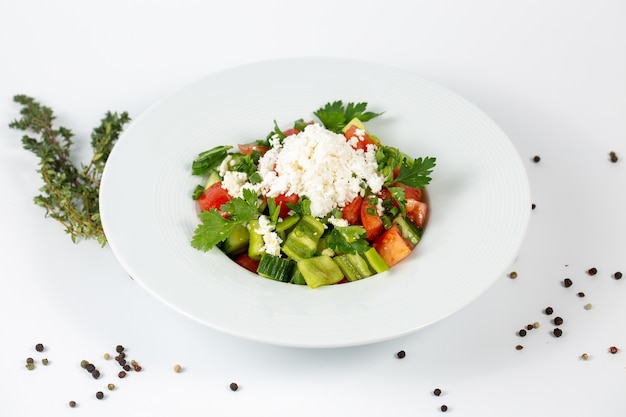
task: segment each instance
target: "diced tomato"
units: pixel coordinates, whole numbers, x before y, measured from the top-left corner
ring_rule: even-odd
[[[361,204],[360,211],[361,222],[367,233],[367,239],[371,241],[375,239],[383,232],[384,228],[382,220],[378,214],[376,204],[369,204],[372,198],[376,199],[379,198],[374,196],[364,197]]]
[[[235,258],[234,261],[241,266],[250,271],[254,273],[256,273],[260,262],[260,260],[256,260],[251,258],[247,253],[243,253]]]
[[[299,129],[291,128],[284,131],[283,130],[283,134],[286,136],[289,136],[300,133]]]
[[[406,208],[406,214],[418,227],[423,228],[426,220],[428,206],[424,202],[412,199],[407,199]]]
[[[358,194],[352,201],[345,205],[342,209],[342,218],[346,220],[349,224],[354,225],[360,223],[360,210],[362,202],[362,197]]]
[[[280,194],[275,197],[275,202],[277,207],[281,204],[280,208],[279,217],[286,218],[288,214],[291,209],[288,205],[288,203],[295,204],[299,201],[299,196],[296,194],[291,194],[288,196],[284,194]]]
[[[399,187],[404,188],[405,196],[405,200],[411,199],[419,201],[423,200],[422,199],[422,190],[418,188],[408,186],[402,183],[397,182],[393,184],[393,187]]]
[[[244,155],[249,155],[255,150],[261,153],[261,155],[265,154],[269,149],[269,147],[259,145],[251,144],[239,144],[238,147],[240,152]]]
[[[398,203],[396,201],[393,197],[392,193],[386,188],[383,188],[377,195],[380,199],[384,201],[390,199],[392,199],[393,204],[395,207],[399,207]]]
[[[396,264],[408,256],[413,249],[413,246],[403,237],[398,227],[394,225],[375,240],[372,245],[383,259],[388,266],[390,267]]]
[[[217,182],[208,187],[198,199],[198,203],[201,209],[207,211],[213,208],[220,210],[221,206],[232,199],[228,192],[222,186],[222,182]]]
[[[344,135],[347,141],[356,136],[359,140],[355,143],[357,144],[352,148],[365,150],[367,149],[367,145],[376,143],[371,139],[367,133],[363,132],[362,136],[357,135],[355,131],[359,128],[355,125],[351,125],[345,133]]]

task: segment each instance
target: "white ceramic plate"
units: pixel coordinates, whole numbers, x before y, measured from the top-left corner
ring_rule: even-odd
[[[520,157],[502,130],[485,114],[463,98],[434,83],[404,71],[369,63],[337,59],[302,58],[257,63],[213,74],[160,101],[135,120],[119,140],[106,165],[101,188],[101,216],[110,247],[128,273],[149,292],[174,309],[214,329],[251,340],[294,347],[339,347],[371,343],[406,335],[457,312],[482,295],[513,261],[525,234],[531,206],[528,180]],[[298,118],[313,118],[313,111],[330,101],[367,102],[369,110],[386,113],[368,123],[368,128],[388,145],[395,146],[411,156],[436,156],[437,163],[429,189],[430,219],[420,244],[408,258],[385,273],[353,283],[315,289],[270,281],[242,269],[217,249],[204,253],[191,248],[190,241],[198,221],[195,202],[189,197],[199,180],[190,174],[190,164],[197,154],[220,144],[234,145],[265,137],[276,121],[285,128]]]

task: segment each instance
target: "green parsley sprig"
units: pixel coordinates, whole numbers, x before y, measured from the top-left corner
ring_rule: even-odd
[[[366,111],[367,104],[366,102],[354,103],[348,103],[344,106],[343,101],[339,100],[331,103],[328,103],[323,107],[315,111],[314,114],[318,118],[325,128],[336,133],[340,133],[345,126],[354,118],[357,117],[362,122],[366,122],[382,114],[383,113],[375,113],[370,111]]]
[[[50,108],[42,105],[31,97],[24,95],[17,95],[12,99],[23,107],[20,111],[21,117],[9,123],[9,127],[28,133],[22,137],[23,148],[35,154],[39,159],[39,167],[37,171],[45,183],[40,189],[41,194],[34,197],[35,204],[44,208],[46,215],[60,222],[75,243],[80,239],[96,239],[102,246],[106,246],[106,238],[102,227],[99,210],[99,187],[105,164],[125,125],[131,121],[127,113],[106,113],[99,126],[93,129],[91,136],[91,144],[93,155],[87,164],[76,165],[72,160],[71,150],[74,135],[68,128],[54,126],[55,115]]]

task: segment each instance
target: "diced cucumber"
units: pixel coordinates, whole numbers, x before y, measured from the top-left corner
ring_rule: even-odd
[[[393,223],[397,225],[399,228],[403,237],[410,243],[414,246],[418,244],[421,238],[421,231],[418,226],[413,223],[413,221],[400,215],[394,219]]]
[[[292,284],[302,285],[306,285],[306,282],[302,274],[298,269],[297,267],[296,267],[292,276],[291,281]]]
[[[372,271],[370,270],[366,261],[358,254],[344,254],[332,258],[339,267],[348,281],[356,281],[373,275]]]
[[[342,133],[346,133],[351,126],[354,125],[359,129],[363,130],[363,131],[367,132],[367,130],[364,125],[362,121],[356,117],[355,117],[349,121],[342,129]]]
[[[317,288],[321,286],[335,284],[342,280],[344,276],[341,270],[330,256],[324,255],[314,257],[300,260],[297,264],[297,268],[303,276],[308,286],[312,288]]]
[[[206,181],[205,185],[205,189],[207,189],[212,185],[222,180],[217,170],[211,170],[208,175],[207,181]]]
[[[384,260],[376,250],[376,249],[372,247],[365,252],[364,255],[365,258],[370,267],[377,273],[381,273],[389,269],[388,265],[386,264]]]
[[[253,219],[248,222],[249,239],[248,250],[248,254],[252,259],[259,260],[264,252],[263,249],[265,243],[263,236],[259,231],[260,226],[258,219]]]
[[[291,228],[292,228],[297,224],[300,219],[300,216],[295,215],[293,216],[289,216],[283,219],[283,221],[277,222],[276,226],[275,228],[277,232],[289,232]]]
[[[246,251],[249,241],[249,233],[247,228],[243,223],[238,223],[233,229],[231,233],[221,245],[221,249],[227,254],[231,256],[240,254]]]
[[[261,276],[271,279],[283,282],[290,282],[294,273],[294,270],[296,266],[296,262],[288,259],[264,253],[261,257],[259,265],[256,272]]]
[[[288,234],[282,247],[282,251],[290,258],[298,262],[304,259],[310,258],[315,255],[318,242],[322,235],[325,229],[325,225],[315,218],[307,215],[302,217],[290,233]]]

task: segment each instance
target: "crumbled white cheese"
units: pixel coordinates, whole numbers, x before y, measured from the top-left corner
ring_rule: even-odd
[[[242,198],[243,194],[243,188],[249,188],[248,184],[248,179],[247,174],[243,172],[231,171],[225,171],[222,182],[222,188],[226,190],[230,196]]]
[[[311,215],[320,218],[331,212],[334,207],[341,207],[355,198],[361,190],[361,182],[365,182],[375,193],[381,190],[384,179],[377,171],[376,154],[376,145],[369,145],[366,151],[359,149],[353,149],[344,136],[330,131],[316,123],[307,126],[305,130],[284,140],[281,147],[277,141],[272,141],[272,148],[259,160],[259,173],[262,178],[261,187],[269,198],[283,194],[288,195],[295,194],[308,197],[311,201]]]
[[[263,236],[264,245],[260,250],[270,255],[276,256],[280,256],[281,246],[282,240],[274,230],[274,227],[267,216],[261,215],[259,218],[259,225],[258,232]]]
[[[229,170],[230,162],[232,161],[232,157],[231,155],[227,155],[224,159],[220,165],[219,170],[219,176],[223,178],[228,170]]]
[[[336,218],[333,216],[332,216],[328,219],[328,223],[329,223],[336,227],[345,227],[349,226],[349,222],[345,219],[341,218]]]

